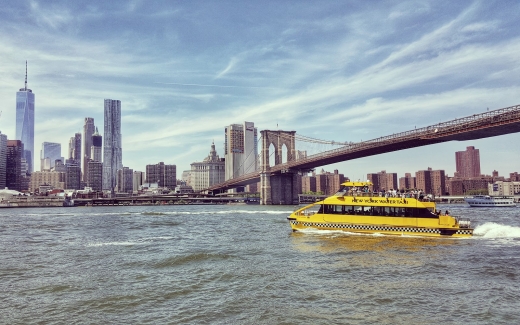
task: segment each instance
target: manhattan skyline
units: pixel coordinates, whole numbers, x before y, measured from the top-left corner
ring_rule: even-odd
[[[143,171],[146,165],[161,162],[177,165],[179,173],[206,156],[208,147],[214,139],[217,152],[224,156],[224,127],[250,120],[259,130],[270,129],[295,130],[299,134],[319,139],[357,142],[499,108],[520,104],[517,70],[519,65],[520,33],[515,24],[520,15],[519,3],[506,1],[459,3],[432,1],[418,3],[380,2],[364,3],[323,1],[318,8],[314,2],[206,3],[203,7],[190,3],[104,2],[54,2],[50,7],[38,1],[9,3],[0,10],[0,30],[5,37],[0,43],[3,76],[0,80],[0,99],[3,104],[0,131],[15,140],[15,94],[23,81],[25,60],[29,60],[31,89],[38,94],[35,117],[35,145],[38,149],[43,142],[59,142],[65,149],[71,135],[82,131],[84,117],[93,117],[99,127],[103,118],[103,100],[111,97],[122,101],[123,166]],[[412,149],[325,166],[326,170],[338,169],[351,178],[363,178],[367,173],[383,170],[404,174],[429,167],[445,170],[451,176],[455,170],[454,152],[473,146],[480,149],[482,174],[489,174],[496,168],[503,176],[518,169],[519,153],[512,145],[520,140],[519,133],[487,139],[447,143]]]

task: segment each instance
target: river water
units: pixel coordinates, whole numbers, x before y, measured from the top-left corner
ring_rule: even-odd
[[[470,208],[463,205],[439,206],[444,210],[449,209],[452,214],[471,218],[476,234],[472,239],[437,239],[372,235],[356,235],[325,231],[292,233],[286,218],[294,207],[280,206],[203,206],[91,207],[31,209],[0,209],[0,324],[11,324],[330,324],[520,324],[520,208]]]

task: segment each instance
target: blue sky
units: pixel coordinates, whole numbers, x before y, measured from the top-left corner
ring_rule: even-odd
[[[103,99],[108,98],[122,100],[123,165],[143,171],[146,164],[163,162],[177,165],[178,173],[189,168],[191,162],[200,161],[208,154],[213,140],[219,154],[223,156],[224,126],[251,120],[259,130],[270,129],[295,130],[300,134],[318,139],[353,142],[370,139],[494,109],[520,104],[520,3],[516,1],[129,1],[0,1],[0,131],[13,140],[15,132],[15,93],[24,84],[25,60],[29,62],[29,86],[36,95],[35,149],[45,141],[62,143],[62,154],[66,155],[69,137],[82,130],[84,117],[93,117],[101,133],[103,128]],[[428,168],[443,169],[451,176],[455,170],[455,152],[472,145],[480,149],[482,173],[490,174],[496,168],[502,176],[518,170],[520,134],[514,134],[481,140],[440,144],[325,166],[326,170],[338,169],[350,178],[364,178],[366,174],[383,170],[402,174]],[[301,150],[323,150],[316,145],[301,145]]]

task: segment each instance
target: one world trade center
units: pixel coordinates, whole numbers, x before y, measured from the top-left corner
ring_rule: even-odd
[[[27,60],[26,63],[25,87],[20,89],[16,94],[16,139],[22,141],[24,148],[23,158],[26,160],[28,172],[32,174],[34,163],[34,125],[35,95],[32,90],[27,88]]]

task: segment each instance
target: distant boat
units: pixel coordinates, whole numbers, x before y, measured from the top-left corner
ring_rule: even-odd
[[[498,196],[480,195],[476,195],[472,197],[465,197],[464,200],[472,207],[512,207],[516,206],[514,202],[514,197],[504,196]]]

